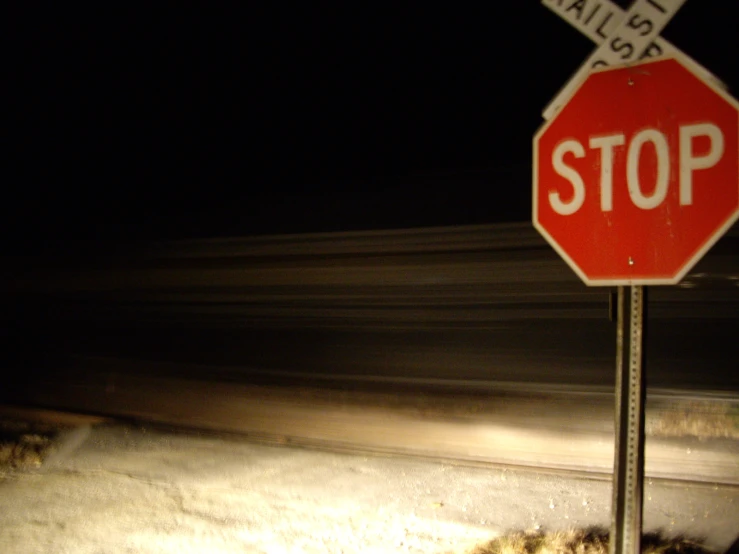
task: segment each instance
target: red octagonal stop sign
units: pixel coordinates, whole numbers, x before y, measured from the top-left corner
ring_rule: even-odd
[[[676,284],[739,216],[739,104],[725,92],[695,76],[680,59],[665,59],[591,73],[557,115],[539,130],[534,139],[533,224],[588,285]]]

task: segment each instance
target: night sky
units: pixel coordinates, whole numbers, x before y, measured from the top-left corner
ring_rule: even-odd
[[[531,197],[531,139],[541,121],[540,112],[595,46],[536,0],[513,0],[437,7],[432,3],[310,3],[300,8],[282,3],[269,7],[181,7],[95,10],[45,7],[16,17],[8,45],[11,60],[5,82],[14,93],[6,105],[10,126],[3,217],[5,244],[20,248],[60,240],[115,241],[432,226],[529,220]],[[737,19],[729,1],[689,0],[662,35],[725,81],[735,97],[739,88]]]

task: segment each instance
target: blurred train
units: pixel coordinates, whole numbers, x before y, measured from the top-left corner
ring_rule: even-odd
[[[585,286],[528,223],[495,225],[177,241],[108,246],[75,244],[38,256],[5,258],[2,299],[6,333],[5,362],[9,383],[23,386],[43,376],[78,370],[95,371],[93,360],[128,360],[129,371],[156,371],[205,379],[226,378],[239,381],[312,379],[454,383],[536,383],[541,385],[611,387],[614,379],[615,327],[611,308],[614,288]],[[688,391],[739,391],[739,229],[735,226],[678,285],[649,289],[647,348],[647,386]]]

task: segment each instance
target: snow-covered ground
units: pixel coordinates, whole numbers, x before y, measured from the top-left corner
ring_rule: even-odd
[[[4,554],[195,553],[319,553],[467,552],[472,546],[510,530],[557,529],[595,525],[610,525],[611,482],[559,474],[499,468],[459,466],[424,459],[342,454],[294,447],[250,443],[233,436],[176,433],[156,428],[109,424],[75,427],[63,434],[53,452],[40,467],[7,472],[0,478],[0,549]],[[706,538],[706,545],[723,550],[734,540],[739,516],[738,488],[647,480],[645,489],[644,530],[663,530],[667,535],[682,533]]]

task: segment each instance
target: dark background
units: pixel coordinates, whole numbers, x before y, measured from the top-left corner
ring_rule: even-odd
[[[116,241],[449,225],[525,220],[529,219],[531,144],[543,108],[596,45],[535,0],[517,0],[436,7],[431,3],[314,3],[304,7],[282,4],[272,7],[158,6],[79,8],[43,6],[11,18],[7,112],[9,119],[3,210],[4,246],[24,251],[71,239],[111,243]],[[739,41],[732,1],[689,0],[662,35],[724,80],[736,95],[739,85],[736,57]]]

